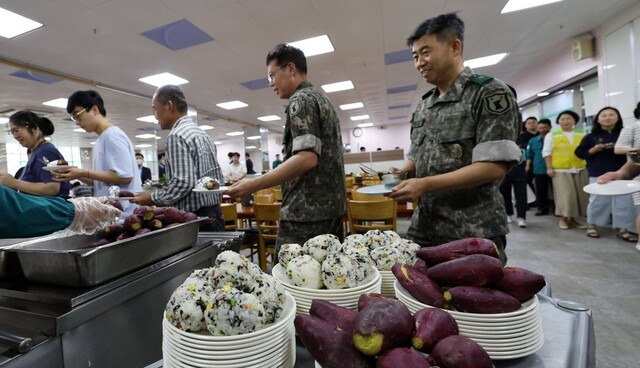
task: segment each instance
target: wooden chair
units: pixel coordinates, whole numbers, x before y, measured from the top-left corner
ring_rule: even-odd
[[[277,236],[279,222],[280,216],[281,204],[266,204],[254,203],[253,207],[258,230],[259,242],[258,252],[259,264],[261,268],[264,272],[267,272],[267,256],[271,254],[271,260],[270,262],[272,265],[275,257],[275,243]]]
[[[275,196],[272,192],[268,194],[254,194],[253,199],[254,204],[271,204],[275,202]]]
[[[274,201],[277,202],[282,202],[283,197],[282,196],[282,190],[280,186],[278,186],[271,189],[274,196]]]
[[[229,204],[221,204],[221,208],[222,216],[224,220],[225,224],[225,231],[245,231],[248,229],[240,229],[238,224],[239,222],[237,210],[237,206],[234,202]],[[245,233],[245,237],[243,242],[240,246],[240,250],[249,249],[249,258],[253,259],[254,255],[258,255],[259,248],[258,244],[250,238],[252,237]]]
[[[397,205],[394,200],[387,198],[385,200],[379,201],[362,201],[348,200],[348,213],[350,229],[351,233],[363,233],[367,231],[376,229],[381,230],[391,230],[396,231],[397,209]]]
[[[375,201],[379,201],[390,200],[390,198],[382,195],[373,195],[365,194],[361,193],[354,189],[351,193],[352,200],[359,201],[369,201],[367,202]]]
[[[346,188],[352,188],[354,186],[355,182],[355,178],[352,176],[347,176],[349,177],[345,177],[345,184]]]

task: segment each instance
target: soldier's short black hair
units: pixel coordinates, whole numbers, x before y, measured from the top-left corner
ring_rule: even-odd
[[[173,85],[166,85],[157,89],[156,94],[156,99],[159,99],[161,103],[166,103],[170,101],[176,106],[176,110],[181,113],[186,113],[188,109],[188,105],[184,94],[180,87]]]
[[[93,90],[88,90],[84,91],[77,91],[72,94],[68,99],[67,107],[66,110],[70,115],[77,106],[78,106],[88,110],[92,108],[94,105],[98,107],[100,114],[105,117],[107,115],[103,100],[99,93]]]
[[[277,44],[268,54],[266,58],[266,63],[267,67],[274,59],[279,67],[283,67],[291,61],[301,73],[307,75],[307,65],[306,58],[303,52],[299,49],[289,45],[283,44]]]
[[[138,152],[136,152],[135,155],[136,157],[140,157],[144,159],[144,155],[142,153]]]
[[[551,126],[552,124],[550,120],[546,118],[545,118],[543,119],[542,119],[538,121],[538,125],[541,124],[542,124],[546,125]]]
[[[580,116],[575,112],[571,110],[565,110],[558,114],[558,115],[555,122],[559,124],[559,120],[562,115],[567,115],[571,116],[574,120],[576,124],[580,122]]]
[[[423,21],[411,34],[407,39],[407,46],[411,47],[417,40],[426,35],[435,35],[439,42],[450,42],[457,38],[463,45],[464,35],[464,22],[457,16],[457,12],[450,13],[444,14]]]
[[[538,120],[537,117],[533,116],[530,116],[528,117],[524,120],[525,124],[528,120],[532,119],[537,121]]]

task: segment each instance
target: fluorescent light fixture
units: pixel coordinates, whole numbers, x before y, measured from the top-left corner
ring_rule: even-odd
[[[364,106],[362,102],[355,102],[357,103],[352,103],[340,105],[340,109],[344,111],[349,110],[360,108],[363,108]]]
[[[507,4],[504,7],[501,12],[502,14],[526,9],[558,2],[563,0],[509,0]]]
[[[219,145],[217,144],[221,144],[224,142],[218,141],[214,141],[214,144]]]
[[[619,91],[615,91],[613,92],[608,93],[604,94],[608,97],[611,97],[621,95],[625,92]]]
[[[204,131],[214,129],[214,127],[209,125],[199,125],[200,129]]]
[[[308,57],[321,54],[333,52],[335,50],[332,44],[327,35],[319,36],[289,43],[287,44],[302,50],[306,57]]]
[[[249,149],[255,149],[256,147],[257,146],[249,145],[251,146],[247,146],[244,148]]]
[[[249,136],[245,138],[248,140],[258,140],[262,137],[259,135],[255,135],[257,136]]]
[[[231,101],[217,104],[215,105],[219,107],[228,110],[236,109],[246,107],[249,105],[241,101],[235,100],[237,101]]]
[[[608,70],[613,68],[616,67],[616,64],[611,64],[607,65],[604,65],[603,68],[604,70]]]
[[[18,14],[0,7],[0,36],[7,38],[12,38],[43,26],[42,24]]]
[[[286,128],[286,125],[281,126],[284,128]]]
[[[4,117],[0,117],[0,125],[3,124],[7,124],[9,122],[9,118]]]
[[[543,92],[537,93],[537,96],[540,97],[544,97],[549,95],[551,93],[544,91],[546,92]]]
[[[75,132],[83,133],[87,133],[86,132],[84,129],[80,128],[77,128],[72,130]]]
[[[264,133],[268,132],[268,129],[266,129],[260,128],[260,133]]]
[[[97,142],[93,141],[89,143],[92,145],[95,145],[96,143]]]
[[[374,124],[370,122],[366,123],[363,123],[356,125],[361,128],[372,127]]]
[[[155,138],[156,140],[160,140],[163,138],[159,136],[156,136]]]
[[[324,85],[321,86],[325,93],[329,93],[346,90],[352,89],[355,87],[354,86],[351,80],[347,80],[347,81],[338,82]]]
[[[268,116],[263,116],[256,118],[259,120],[265,122],[267,122],[280,120],[282,119],[278,116],[274,115],[266,115]]]
[[[154,115],[147,115],[149,116],[144,116],[136,118],[137,121],[141,121],[144,122],[157,124],[158,122]]]
[[[134,147],[139,148],[145,148],[152,147],[152,145],[150,144],[139,144]]]
[[[180,85],[184,84],[189,83],[189,81],[180,77],[179,77],[167,72],[159,74],[144,77],[139,79],[139,81],[158,87],[171,84],[172,85]]]
[[[228,136],[239,136],[244,134],[244,132],[242,131],[232,131],[234,132],[229,132],[225,134]]]
[[[370,116],[365,114],[366,115],[353,116],[349,118],[353,121],[356,121],[365,120],[370,118]]]
[[[45,140],[50,141],[51,141],[51,137],[48,137],[48,136],[44,138]]]
[[[51,100],[41,103],[44,105],[60,108],[66,109],[68,100],[65,98],[60,98],[52,100]]]
[[[493,65],[497,64],[503,60],[509,53],[499,53],[501,54],[496,54],[479,58],[468,60],[464,62],[464,66],[471,68],[479,68]]]
[[[156,137],[156,135],[155,134],[151,134],[147,133],[149,134],[143,134],[137,135],[134,137],[141,139],[155,139]]]

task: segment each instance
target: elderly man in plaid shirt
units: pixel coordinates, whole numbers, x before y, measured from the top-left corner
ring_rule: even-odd
[[[223,175],[217,159],[216,148],[212,138],[199,128],[197,124],[187,115],[188,106],[183,92],[179,87],[172,85],[166,85],[157,89],[152,100],[152,107],[161,129],[170,130],[167,140],[165,163],[167,182],[166,186],[159,190],[149,193],[143,193],[133,198],[132,203],[176,207],[181,210],[194,212],[198,215],[210,217],[212,221],[204,222],[200,230],[211,231],[223,231],[224,227],[219,204],[221,200],[221,194],[211,194],[203,195],[192,191],[198,179],[207,176],[212,177],[223,183]]]

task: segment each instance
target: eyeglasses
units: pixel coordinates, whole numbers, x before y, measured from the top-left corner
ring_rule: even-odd
[[[18,133],[24,129],[24,127],[20,127],[18,128],[14,128],[10,129],[7,133],[10,137],[11,136],[15,137]]]
[[[272,73],[267,75],[267,79],[269,83],[273,83],[274,78],[276,73],[278,73],[278,72],[288,66],[286,65],[279,67],[276,71]]]
[[[83,109],[77,112],[75,112],[70,115],[70,119],[75,122],[79,116],[87,110],[86,108]]]

